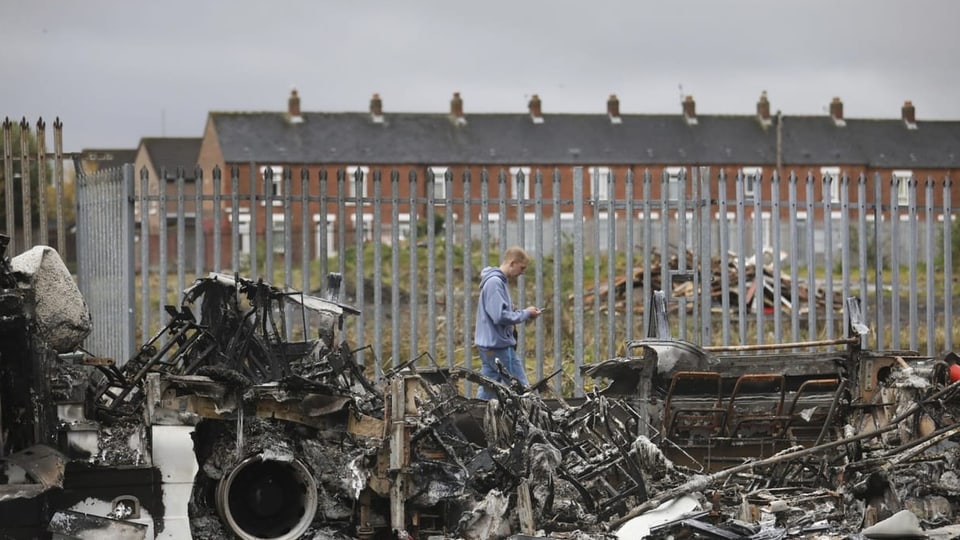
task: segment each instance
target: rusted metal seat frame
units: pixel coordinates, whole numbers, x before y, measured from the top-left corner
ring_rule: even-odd
[[[817,387],[836,390],[840,383],[840,378],[830,378],[828,379],[812,379],[803,382],[797,390],[792,400],[789,408],[782,417],[783,424],[778,435],[782,437],[789,434],[794,420],[796,416],[796,410],[797,404],[804,393],[813,388]]]
[[[772,436],[778,432],[776,425],[780,420],[785,399],[786,385],[786,378],[783,374],[765,373],[763,374],[744,374],[739,377],[728,399],[727,411],[724,420],[724,424],[721,431],[731,438],[736,438],[742,425],[746,423],[768,423],[772,428],[767,432]],[[779,396],[771,414],[737,414],[735,407],[741,388],[745,382],[749,383],[760,382],[774,382],[779,384]]]
[[[680,419],[684,419],[684,425],[705,427],[715,435],[720,435],[725,421],[726,410],[722,406],[723,402],[722,387],[722,375],[717,372],[680,371],[673,374],[669,388],[664,401],[663,438],[672,440],[678,435],[677,430]],[[716,402],[710,407],[681,407],[673,409],[671,404],[678,384],[681,379],[696,380],[715,380],[717,384]]]

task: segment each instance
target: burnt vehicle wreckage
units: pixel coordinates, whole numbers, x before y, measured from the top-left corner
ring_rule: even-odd
[[[5,255],[6,239],[0,235],[0,538],[468,538],[738,538],[950,537],[960,502],[960,423],[960,386],[950,374],[957,355],[933,358],[906,351],[863,351],[859,334],[866,333],[855,298],[846,302],[852,336],[830,341],[716,349],[669,338],[663,316],[649,338],[627,342],[625,356],[583,367],[598,384],[581,398],[542,397],[546,385],[501,385],[469,370],[438,367],[418,357],[372,379],[355,359],[357,351],[339,338],[345,318],[359,312],[339,301],[339,277],[330,275],[323,295],[313,296],[232,275],[209,274],[184,291],[182,305],[167,307],[169,322],[122,365],[83,352],[80,346],[91,324],[83,299],[55,250],[41,246],[12,259]],[[463,380],[494,387],[498,399],[483,402],[461,394]]]

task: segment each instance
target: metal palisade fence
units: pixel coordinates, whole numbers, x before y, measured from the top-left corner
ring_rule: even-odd
[[[536,380],[559,371],[554,384],[575,394],[584,391],[579,366],[624,354],[623,343],[649,335],[652,327],[650,303],[655,291],[664,290],[671,336],[708,346],[832,340],[847,337],[844,298],[858,296],[873,332],[863,339],[869,348],[918,350],[933,355],[953,348],[952,302],[953,211],[932,201],[950,201],[950,181],[804,176],[773,177],[712,175],[703,167],[676,178],[639,173],[597,175],[582,167],[518,174],[447,170],[443,176],[342,169],[313,171],[250,165],[246,175],[234,166],[224,178],[218,169],[207,182],[198,171],[191,182],[181,170],[158,188],[144,171],[107,171],[81,181],[79,251],[106,263],[128,266],[123,278],[109,279],[116,295],[136,284],[139,336],[150,336],[167,321],[164,304],[176,304],[193,279],[212,271],[265,279],[275,285],[320,294],[329,272],[343,276],[343,301],[362,310],[348,321],[342,337],[358,349],[359,359],[377,373],[418,357],[424,365],[480,367],[472,342],[479,273],[509,245],[523,245],[535,261],[511,291],[518,306],[547,306],[546,316],[521,327],[519,349]],[[127,251],[125,255],[95,254],[99,245]],[[81,264],[80,281],[103,282],[102,277],[86,274]],[[602,199],[589,193],[624,193]],[[879,186],[891,182],[886,201]],[[512,198],[508,193],[529,193],[529,198]],[[112,200],[119,208],[104,212]]]
[[[624,342],[648,336],[655,325],[650,307],[655,291],[663,291],[671,336],[709,347],[842,339],[847,333],[843,299],[858,296],[871,331],[863,345],[877,349],[911,349],[933,356],[953,349],[956,330],[952,318],[956,234],[950,179],[811,174],[764,177],[743,172],[733,177],[698,166],[656,175],[638,167],[623,174],[584,166],[519,171],[421,167],[416,170],[271,166],[252,163],[204,174],[161,170],[158,179],[128,166],[77,175],[75,220],[69,218],[69,175],[65,175],[59,121],[55,125],[55,152],[47,153],[42,121],[31,144],[25,121],[17,138],[10,121],[4,123],[4,180],[4,220],[15,254],[36,243],[53,243],[74,270],[93,315],[94,331],[84,346],[90,353],[123,361],[168,322],[167,304],[177,305],[192,280],[214,271],[263,279],[277,286],[321,294],[330,272],[342,275],[343,301],[362,310],[359,316],[348,318],[341,336],[357,349],[362,363],[376,373],[416,358],[425,365],[480,367],[472,342],[479,272],[512,244],[526,247],[534,262],[511,290],[518,307],[534,304],[547,308],[544,316],[520,328],[520,349],[533,381],[560,371],[552,384],[568,393],[584,392],[579,366],[624,354]],[[292,328],[289,339],[303,337]]]
[[[126,359],[135,348],[133,283],[136,277],[132,271],[133,223],[131,200],[127,197],[131,187],[122,185],[124,178],[132,174],[132,165],[127,166],[126,176],[120,169],[108,170],[92,175],[81,174],[79,155],[63,151],[63,125],[58,117],[52,125],[52,151],[48,151],[46,123],[40,118],[33,127],[23,118],[18,124],[7,118],[2,122],[3,160],[0,170],[0,196],[3,200],[0,210],[0,233],[9,237],[6,255],[15,256],[37,245],[48,245],[56,248],[62,259],[78,277],[78,284],[93,317],[94,324],[86,343],[91,345],[99,356]]]

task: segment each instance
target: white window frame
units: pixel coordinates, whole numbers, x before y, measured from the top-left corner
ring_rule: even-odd
[[[273,206],[281,206],[283,203],[283,182],[284,170],[282,165],[265,165],[260,167],[260,176],[261,180],[266,180],[266,172],[269,167],[272,173],[271,185],[267,187],[272,187],[273,191],[271,201]],[[266,193],[262,194],[261,206],[266,205]]]
[[[608,244],[610,228],[613,227],[615,232],[617,217],[615,211],[604,209],[596,212],[596,225],[598,229],[599,237],[599,244],[597,247],[602,250],[608,250],[616,248]]]
[[[914,177],[912,170],[894,170],[892,173],[892,178],[897,184],[897,191],[896,193],[898,205],[908,205],[910,198],[909,183]]]
[[[842,172],[839,167],[832,166],[828,167],[820,167],[821,181],[825,181],[826,176],[828,175],[834,180],[830,183],[829,198],[831,203],[840,203],[840,191],[839,187],[840,183],[840,179]]]
[[[576,221],[574,212],[567,212],[565,211],[558,214],[558,218],[560,222],[561,230],[566,231],[566,226],[572,227],[575,225]],[[585,222],[586,218],[582,216],[581,218],[581,222]]]
[[[575,227],[576,221],[574,212],[561,211],[557,216],[559,220],[560,230],[561,237],[571,233]]]
[[[251,250],[251,230],[250,232],[251,214],[248,208],[240,208],[236,216],[238,224],[238,230],[240,242],[240,254],[249,255]]]
[[[501,220],[501,215],[498,213],[487,213],[488,227],[488,234],[491,239],[495,239],[499,240],[500,229],[499,228],[499,224]],[[482,215],[479,219],[481,220],[480,223],[482,223]]]
[[[369,166],[354,165],[346,167],[345,182],[347,186],[347,198],[354,199],[361,199],[367,195],[369,179]],[[361,191],[359,198],[356,189],[355,175],[358,170],[362,173],[362,179],[360,187]],[[350,206],[356,205],[356,200],[345,201],[345,205]],[[369,205],[369,201],[362,204]]]
[[[773,248],[772,247],[771,233],[773,224],[771,211],[760,211],[761,229],[761,244],[764,250]]]
[[[399,240],[403,241],[409,239],[412,231],[411,224],[411,213],[398,213],[398,225],[397,227]]]
[[[447,196],[446,189],[445,177],[449,167],[445,166],[434,166],[429,168],[433,175],[434,195],[434,203],[438,205],[445,205]]]
[[[337,254],[335,238],[335,227],[337,216],[335,213],[326,213],[326,244],[328,252],[327,257],[335,257]],[[312,216],[314,226],[315,244],[316,258],[320,260],[321,256],[320,250],[321,248],[320,235],[320,222],[321,214],[315,212]]]
[[[685,168],[681,166],[664,167],[667,179],[665,187],[667,191],[661,195],[665,196],[664,200],[671,201],[679,201],[680,191],[680,187],[679,183],[681,178],[681,174],[684,172]]]
[[[362,235],[363,241],[373,241],[373,223],[374,215],[370,213],[363,213],[361,219]],[[351,214],[350,219],[351,219],[351,223],[355,230],[357,226],[357,214]]]
[[[744,198],[748,200],[754,200],[756,192],[756,184],[763,175],[763,168],[759,166],[750,166],[746,167],[742,167],[740,171],[744,179]]]
[[[286,231],[285,214],[271,214],[271,233],[273,236],[273,243],[272,248],[274,253],[284,253],[285,237]],[[279,243],[278,240],[278,233],[279,235]]]
[[[590,167],[591,183],[591,191],[594,196],[593,199],[599,201],[605,201],[610,200],[610,195],[608,188],[610,176],[613,173],[610,167],[603,166],[599,167]]]
[[[795,214],[795,220],[799,225],[801,222],[805,224],[809,222],[809,218],[808,214],[806,210],[798,210]]]
[[[530,199],[530,187],[532,182],[531,175],[531,167],[527,166],[514,166],[509,168],[510,176],[509,198],[515,200],[519,199],[528,200]],[[524,190],[522,194],[518,193],[519,175],[522,171],[524,178]]]

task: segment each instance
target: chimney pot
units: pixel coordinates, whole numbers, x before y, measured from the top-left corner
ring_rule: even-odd
[[[371,122],[380,124],[384,122],[382,100],[379,93],[374,93],[371,98],[370,103]]]
[[[450,102],[450,115],[456,119],[464,118],[463,101],[459,92],[454,92],[452,98]]]
[[[915,128],[916,126],[915,108],[911,101],[907,100],[904,104],[902,108],[902,119],[909,128]]]
[[[693,125],[697,124],[696,112],[695,107],[695,101],[691,95],[686,95],[683,104],[683,113],[684,117],[688,124]]]
[[[288,100],[288,113],[291,118],[298,118],[301,116],[300,99],[297,91],[294,87],[291,91],[291,94]]]
[[[763,91],[757,104],[757,114],[761,121],[770,121],[770,104],[768,100],[766,91]]]
[[[839,97],[834,97],[830,105],[830,114],[834,121],[838,123],[838,125],[842,125],[844,121],[843,108],[843,104]]]
[[[607,106],[607,112],[611,119],[620,117],[619,102],[618,98],[615,94],[611,94],[608,99]]]
[[[538,94],[533,94],[528,104],[529,112],[532,119],[534,123],[542,123],[543,121],[541,106],[541,101]]]

